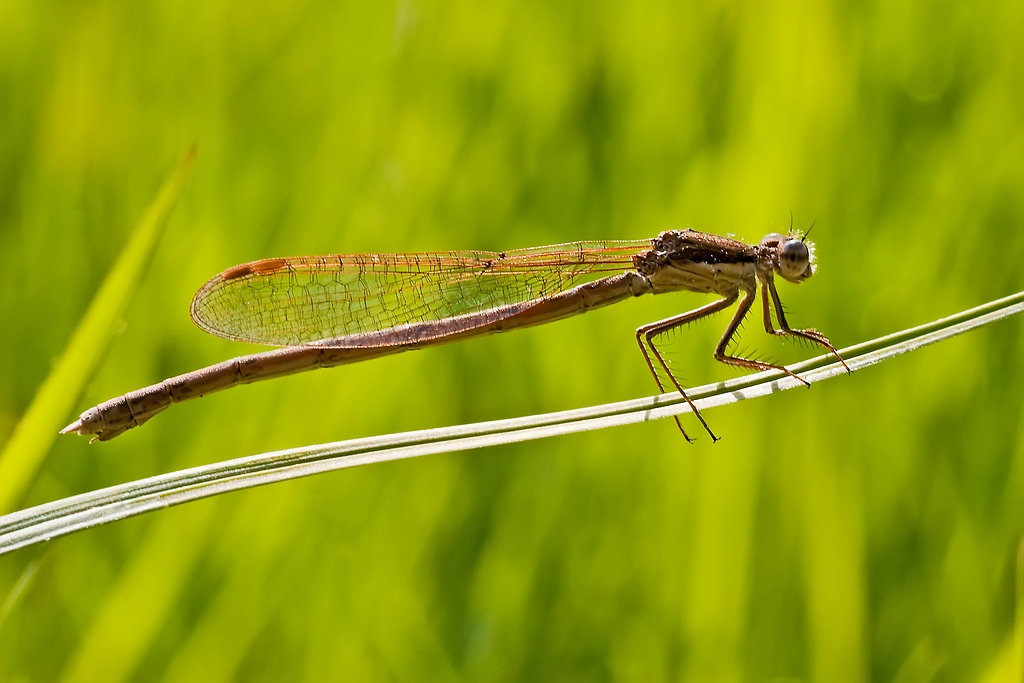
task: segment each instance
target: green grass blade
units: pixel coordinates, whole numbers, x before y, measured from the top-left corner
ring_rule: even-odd
[[[1024,682],[1024,540],[1018,547],[1015,577],[1015,610],[1014,645],[1014,661],[1016,669],[1015,681]]]
[[[677,395],[668,394],[569,411],[351,440],[267,453],[169,473],[64,499],[0,517],[0,554],[61,535],[154,510],[231,491],[356,466],[523,441],[645,421],[688,412],[690,407]],[[866,367],[1024,311],[1024,291],[947,318],[840,350],[852,372]],[[691,389],[690,395],[701,410],[802,386],[798,381],[776,370]],[[847,373],[844,367],[830,356],[820,356],[790,367],[811,383]]]
[[[0,455],[0,512],[12,509],[34,476],[108,345],[122,314],[136,289],[190,171],[196,152],[194,145],[185,153],[139,221],[122,253],[95,296],[62,355],[40,388]]]

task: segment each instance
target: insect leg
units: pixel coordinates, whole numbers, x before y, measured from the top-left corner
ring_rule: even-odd
[[[773,369],[782,371],[809,387],[810,383],[783,366],[772,364],[757,360],[727,355],[727,348],[740,324],[752,305],[756,295],[756,291],[747,291],[741,300],[736,313],[725,331],[716,348],[714,356],[719,361],[726,364],[752,370],[769,370]],[[767,303],[765,303],[765,327],[771,334],[781,334],[781,332],[775,332],[771,327],[771,321],[768,311]]]
[[[718,439],[670,369],[654,342],[654,337],[677,327],[697,320],[729,307],[735,302],[737,297],[734,295],[686,313],[642,326],[636,330],[636,338],[648,366],[660,390],[665,391],[662,381],[658,375],[651,357],[652,353],[666,373],[675,388],[681,394],[714,442]],[[676,416],[676,423],[688,442],[692,442]]]
[[[838,352],[828,339],[821,333],[813,329],[794,330],[789,326],[784,313],[781,301],[772,279],[768,279],[762,285],[762,294],[765,329],[770,334],[779,336],[790,335],[806,339],[827,348],[839,361],[846,368],[848,373],[852,372]],[[776,330],[772,327],[769,309],[769,303],[768,298],[770,292],[780,329]]]

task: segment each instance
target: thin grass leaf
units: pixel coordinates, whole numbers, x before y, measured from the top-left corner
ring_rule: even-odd
[[[191,168],[196,152],[194,145],[183,156],[133,230],[130,238],[112,269],[98,291],[65,350],[40,388],[0,455],[0,511],[12,509],[37,471],[63,423],[74,407],[85,384],[99,362],[149,262]]]
[[[676,393],[547,414],[350,440],[267,453],[169,473],[68,498],[0,517],[0,554],[82,529],[159,509],[232,491],[356,466],[512,443],[657,419],[690,411],[689,407]],[[920,326],[840,350],[852,372],[1024,311],[1024,291],[1014,295]],[[773,370],[692,389],[689,393],[700,411],[804,385],[781,372]],[[793,365],[789,368],[812,384],[847,372],[832,356],[824,355]]]
[[[1024,540],[1022,540],[1018,547],[1015,577],[1015,612],[1014,635],[1014,657],[1016,681],[1024,681]]]
[[[38,572],[41,563],[38,559],[29,563],[11,588],[3,602],[0,606],[0,626],[2,626],[13,609],[18,603],[32,584]]]

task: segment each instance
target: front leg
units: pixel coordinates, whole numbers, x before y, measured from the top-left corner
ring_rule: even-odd
[[[773,278],[768,278],[762,284],[763,313],[765,329],[770,334],[778,336],[788,335],[803,338],[826,348],[833,354],[846,369],[848,373],[852,372],[836,349],[824,335],[816,330],[810,329],[795,330],[790,327],[786,318],[781,301],[776,289]],[[780,329],[776,331],[772,325],[768,298],[770,293],[773,302]]]
[[[752,306],[756,293],[755,291],[746,291],[743,296],[737,309],[736,313],[725,331],[716,348],[714,356],[718,361],[732,366],[753,370],[780,370],[809,387],[810,383],[797,375],[784,366],[772,364],[757,360],[728,355],[727,350],[741,322]],[[770,328],[770,317],[766,315],[766,329],[773,334],[779,334]]]

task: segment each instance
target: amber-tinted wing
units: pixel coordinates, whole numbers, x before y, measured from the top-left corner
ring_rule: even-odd
[[[432,322],[533,300],[560,292],[584,282],[632,268],[632,256],[650,248],[650,240],[632,241],[580,242],[502,252],[446,252],[387,254],[362,254],[268,259],[234,267],[209,280],[192,300],[191,315],[196,324],[214,335],[260,344],[288,346],[387,330],[402,325]]]

